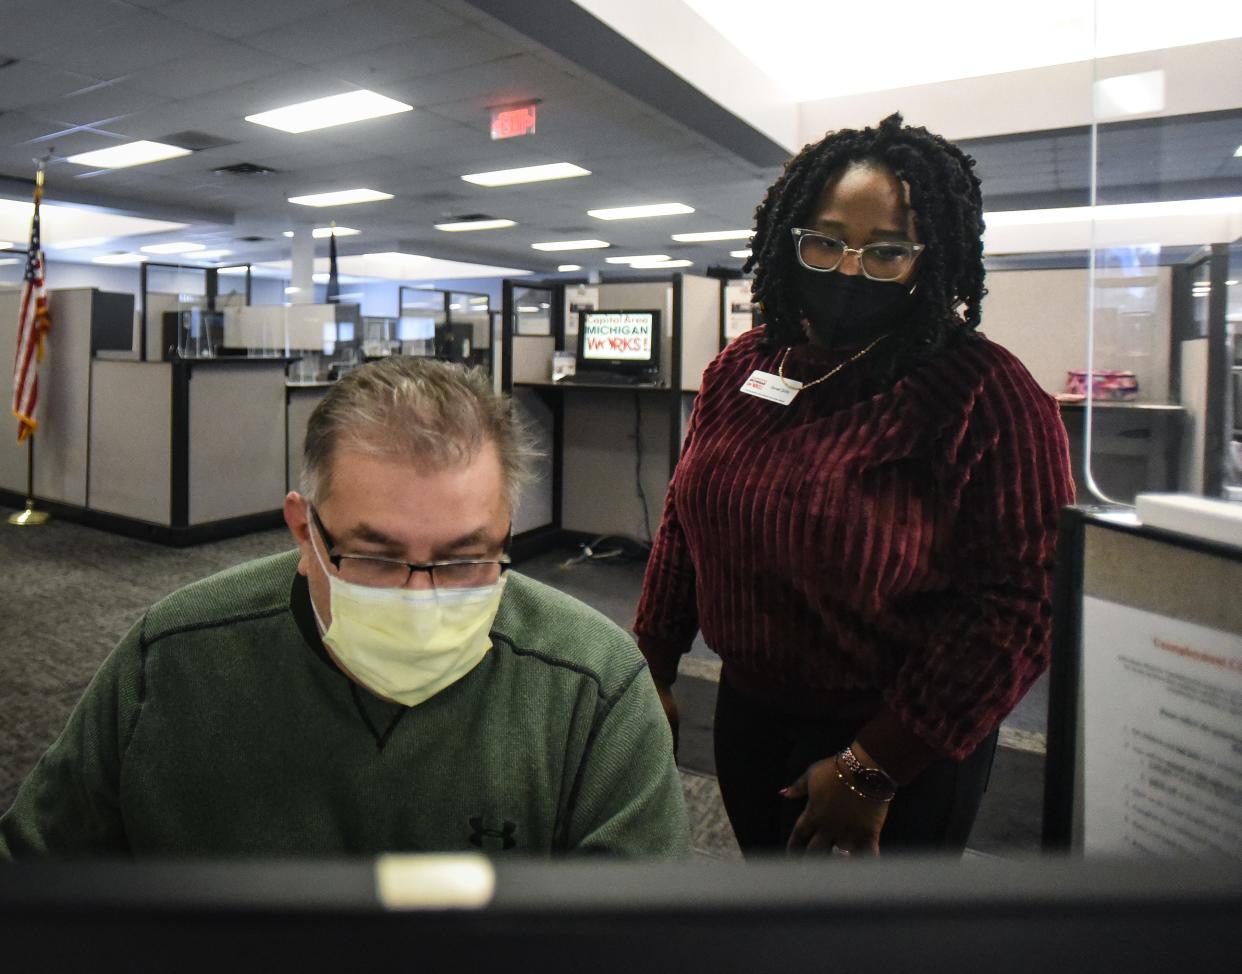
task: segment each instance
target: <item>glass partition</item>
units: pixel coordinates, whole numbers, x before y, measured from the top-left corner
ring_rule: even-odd
[[[448,296],[448,312],[447,319],[450,332],[449,338],[451,358],[478,366],[491,367],[490,298],[484,294],[464,292],[451,292]]]
[[[1226,338],[1228,345],[1227,360],[1230,377],[1225,389],[1226,401],[1225,414],[1228,431],[1223,490],[1226,499],[1242,502],[1242,282],[1242,238],[1234,240],[1229,249],[1228,269],[1226,281]]]
[[[541,287],[524,287],[515,285],[513,291],[514,334],[518,336],[548,336],[553,335],[551,290]]]
[[[218,353],[223,340],[223,319],[213,309],[209,294],[207,269],[170,262],[145,262],[140,267],[141,308],[145,332],[146,359],[151,360],[213,358]]]
[[[1083,362],[1068,373],[1064,398],[1077,398],[1084,439],[1078,498],[1131,504],[1142,491],[1184,491],[1222,497],[1238,480],[1234,377],[1235,349],[1226,307],[1238,308],[1236,246],[1228,247],[1242,229],[1241,160],[1235,156],[1242,138],[1242,90],[1201,83],[1218,70],[1212,58],[1227,55],[1227,42],[1135,52],[1131,39],[1170,17],[1168,12],[1096,0],[1089,140],[1090,174],[1085,225],[1088,254],[1088,327]],[[1071,405],[1062,405],[1072,429]]]

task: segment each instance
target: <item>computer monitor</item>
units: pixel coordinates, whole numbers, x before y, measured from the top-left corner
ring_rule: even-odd
[[[994,974],[999,971],[1069,974],[1228,971],[1242,954],[1242,887],[1238,870],[1216,863],[1188,870],[1185,864],[983,860],[958,864],[934,861],[715,863],[622,863],[603,858],[586,861],[440,861],[443,857],[385,857],[377,861],[183,862],[62,862],[6,864],[0,871],[0,940],[11,971],[146,971],[191,970],[335,972],[363,967],[399,971],[534,971],[551,974],[712,971],[918,972],[922,974]]]
[[[584,310],[579,312],[576,368],[578,372],[610,373],[655,379],[659,373],[659,353],[661,337],[661,313],[657,310]]]

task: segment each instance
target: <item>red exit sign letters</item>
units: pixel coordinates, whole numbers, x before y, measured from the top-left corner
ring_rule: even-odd
[[[493,110],[491,118],[491,140],[504,139],[528,135],[536,132],[536,104],[527,105]]]

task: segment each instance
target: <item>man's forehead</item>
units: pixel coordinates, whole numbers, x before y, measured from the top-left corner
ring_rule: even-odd
[[[448,543],[481,534],[491,536],[506,529],[509,511],[499,463],[494,450],[482,450],[458,462],[431,464],[406,457],[389,456],[345,448],[333,458],[330,478],[317,502],[320,508],[334,515],[329,528],[345,537],[376,542],[408,542],[414,531],[420,540]]]

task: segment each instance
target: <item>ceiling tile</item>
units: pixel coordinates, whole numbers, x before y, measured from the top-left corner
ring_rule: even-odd
[[[329,59],[321,66],[326,73],[362,87],[366,87],[437,74],[514,56],[522,53],[521,49],[473,25],[454,29],[423,37],[408,39],[344,58]]]
[[[53,66],[28,58],[0,70],[0,112],[35,104],[92,86],[100,80],[91,76],[59,70]]]
[[[400,40],[444,31],[461,25],[461,19],[421,0],[399,0],[391,3],[374,0],[356,0],[350,3],[275,29],[247,36],[247,44],[303,64],[316,64],[379,48]]]
[[[49,100],[28,106],[25,110],[31,116],[52,122],[81,125],[107,120],[107,128],[124,130],[123,119],[135,113],[167,103],[168,99],[119,83],[98,86],[81,93]],[[105,148],[115,142],[101,138],[98,148]]]
[[[0,12],[0,53],[21,57],[38,57],[51,51],[91,45],[101,35],[119,28],[140,32],[140,25],[153,18],[150,13],[119,0],[7,0]],[[59,61],[57,67],[78,69]]]
[[[200,96],[271,76],[294,67],[287,62],[270,54],[256,51],[243,45],[232,43],[220,43],[191,55],[133,72],[126,80],[131,87],[177,99]]]
[[[288,25],[314,20],[326,11],[346,5],[344,0],[246,0],[212,0],[208,3],[198,0],[173,0],[162,6],[160,12],[165,16],[194,27],[227,37],[240,38]]]

